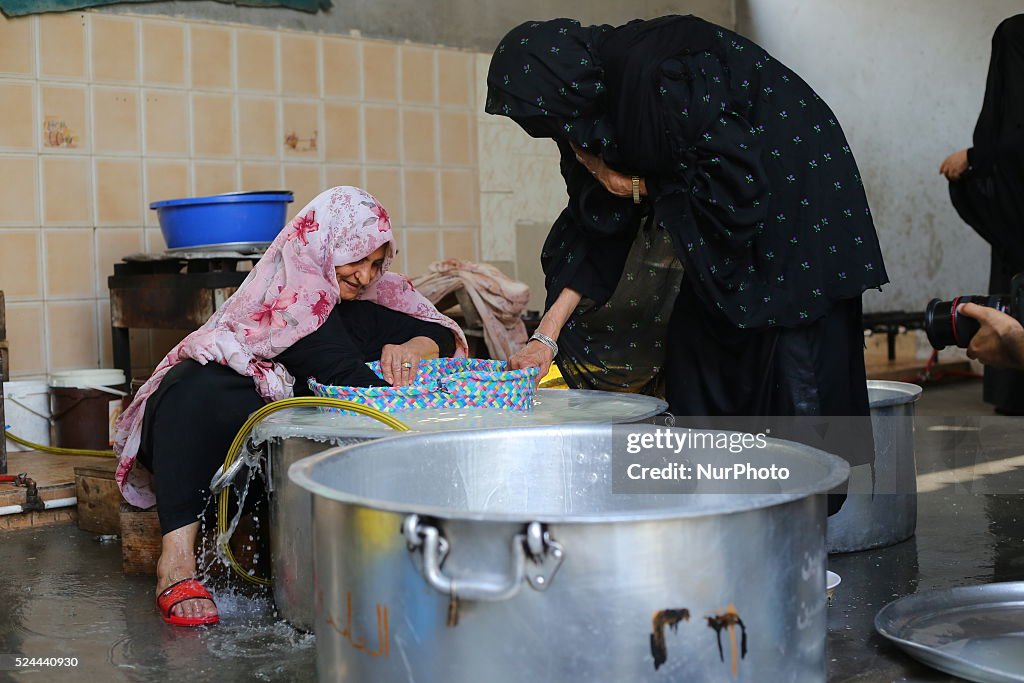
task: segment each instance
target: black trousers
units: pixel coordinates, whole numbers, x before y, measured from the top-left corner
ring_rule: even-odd
[[[815,416],[869,416],[865,366],[861,300],[857,298],[840,301],[822,318],[797,328],[738,329],[723,318],[710,314],[696,297],[685,277],[669,325],[666,391],[670,411],[676,415]]]
[[[852,466],[874,462],[874,447],[866,382],[861,299],[840,300],[824,317],[798,328],[738,329],[723,318],[710,314],[693,292],[692,286],[685,277],[669,325],[668,356],[666,366],[666,396],[671,414],[679,416],[732,416],[751,417],[790,416],[841,416],[843,429],[835,431],[825,443],[813,430],[813,421],[771,420],[773,436],[815,446],[844,458]],[[829,496],[830,513],[838,510],[846,496]]]
[[[204,366],[191,360],[181,362],[169,371],[158,390],[147,401],[138,461],[153,474],[161,529],[164,534],[196,521],[201,517],[208,501],[210,479],[224,460],[235,435],[251,414],[266,404],[257,392],[253,380],[238,374],[228,367],[213,363]],[[250,489],[249,501],[262,495],[262,489],[256,494]]]

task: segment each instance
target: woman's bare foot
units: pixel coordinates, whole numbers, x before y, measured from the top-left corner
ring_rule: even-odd
[[[156,595],[158,596],[170,586],[183,579],[194,578],[196,570],[195,543],[198,532],[199,521],[163,535],[161,554],[157,566],[157,576]],[[171,609],[172,615],[188,618],[201,618],[217,615],[218,611],[212,600],[203,598],[185,600]]]

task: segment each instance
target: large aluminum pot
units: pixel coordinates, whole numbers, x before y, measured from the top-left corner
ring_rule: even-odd
[[[847,499],[842,508],[828,520],[827,547],[830,553],[851,552],[892,545],[910,538],[915,532],[917,516],[916,462],[914,448],[914,429],[915,403],[923,392],[920,386],[907,383],[871,380],[867,382],[875,452],[873,464],[851,467]]]
[[[395,435],[390,427],[363,416],[323,412],[314,408],[296,408],[274,414],[255,427],[251,437],[255,443],[266,444],[268,477],[270,484],[270,536],[274,599],[279,615],[293,626],[311,632],[313,625],[312,557],[311,542],[312,528],[310,494],[288,480],[288,468],[296,461],[327,449],[327,444],[349,445]],[[533,410],[528,412],[487,409],[429,410],[397,411],[392,415],[417,432],[444,431],[471,428],[517,427],[544,424],[635,422],[649,418],[665,410],[668,404],[653,397],[596,391],[558,390],[539,390]]]
[[[379,440],[306,458],[290,468],[290,479],[313,494],[315,618],[319,680],[384,683],[409,681],[447,683],[708,681],[823,681],[826,675],[825,492],[846,479],[848,467],[841,459],[806,446],[769,439],[758,457],[792,471],[790,480],[772,483],[772,493],[612,494],[613,430],[652,431],[654,426],[579,425],[416,435]],[[700,451],[701,458],[724,466],[738,459],[728,451]]]

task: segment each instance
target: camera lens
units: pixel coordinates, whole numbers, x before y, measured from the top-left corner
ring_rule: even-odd
[[[956,343],[953,334],[950,312],[952,301],[945,301],[935,298],[930,301],[926,309],[924,326],[928,340],[933,348],[940,350]]]
[[[929,341],[934,348],[940,350],[953,345],[967,349],[971,340],[980,328],[980,324],[975,320],[959,313],[958,306],[965,303],[973,303],[1006,312],[1007,306],[1003,295],[968,295],[958,297],[950,301],[933,300],[928,304],[925,315],[925,330]]]

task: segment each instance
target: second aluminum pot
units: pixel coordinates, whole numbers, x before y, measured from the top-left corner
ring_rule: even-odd
[[[867,384],[874,444],[873,463],[851,467],[847,498],[841,509],[828,519],[827,548],[830,553],[852,552],[893,545],[914,536],[917,518],[917,478],[914,439],[915,404],[923,391],[919,386],[903,382],[869,380]]]

